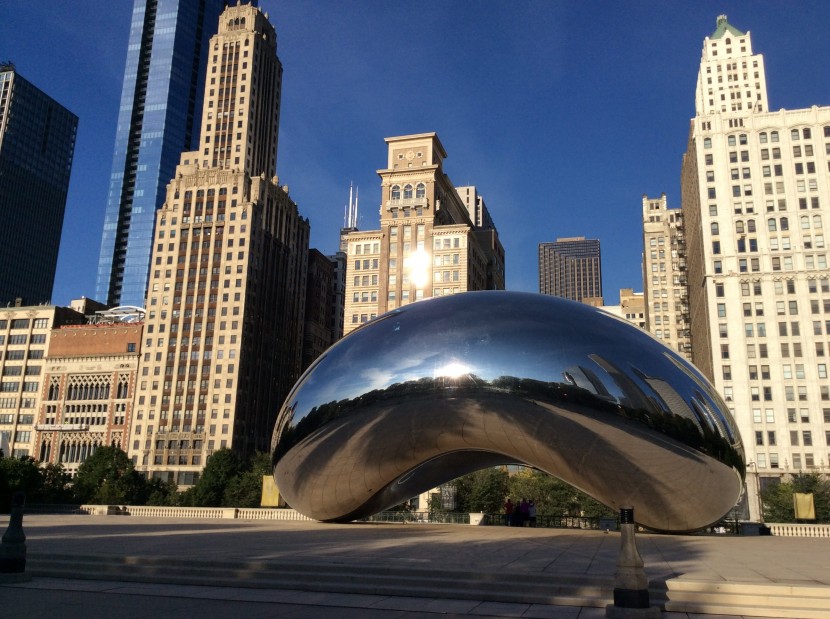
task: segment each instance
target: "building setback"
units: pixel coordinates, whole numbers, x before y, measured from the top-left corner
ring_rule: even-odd
[[[302,369],[306,368],[329,347],[336,341],[335,331],[336,319],[334,314],[339,313],[336,303],[336,262],[315,249],[310,249],[308,258],[303,349]]]
[[[830,351],[830,276],[823,223],[830,221],[830,106],[769,112],[763,57],[753,53],[750,32],[741,32],[720,15],[715,32],[704,40],[696,97],[696,114],[692,121],[681,175],[682,209],[688,244],[689,301],[693,361],[715,384],[736,417],[750,464],[747,486],[751,518],[759,517],[758,490],[788,474],[825,470],[830,463],[830,381],[827,374]]]
[[[75,143],[78,118],[18,74],[12,64],[0,64],[0,266],[0,306],[17,303],[29,304],[48,303],[51,299]]]
[[[689,323],[689,311],[686,242],[681,209],[668,209],[666,195],[662,194],[660,198],[642,197],[643,243],[643,274],[646,320],[646,329],[678,353],[691,360],[691,341]]]
[[[209,454],[226,446],[243,454],[268,449],[277,412],[301,371],[309,226],[275,176],[281,73],[275,30],[261,10],[246,4],[227,8],[220,18],[218,35],[212,37],[199,149],[183,153],[157,217],[146,308],[145,339],[140,363],[135,416],[128,451],[139,471],[187,486],[195,482]]]
[[[192,150],[198,142],[202,99],[208,55],[208,43],[227,0],[134,0],[129,41],[97,275],[96,298],[112,305],[142,306],[145,298],[156,211],[165,200],[165,186],[173,176],[181,152]]]
[[[599,240],[582,237],[560,238],[553,242],[539,244],[539,290],[541,294],[547,294],[577,301],[585,301],[595,305],[601,305],[602,293],[601,258]]]
[[[471,220],[472,214],[443,170],[443,160],[447,155],[435,132],[386,138],[388,149],[388,167],[377,171],[381,181],[380,229],[368,231],[343,231],[341,249],[345,247],[348,258],[346,281],[344,335],[385,312],[421,299],[495,287],[504,287],[504,252],[491,218],[482,200],[472,199],[469,204],[480,209],[481,227]]]

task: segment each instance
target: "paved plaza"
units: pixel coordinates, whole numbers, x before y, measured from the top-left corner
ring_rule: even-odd
[[[493,600],[503,594],[507,600],[514,579],[559,581],[581,579],[587,584],[612,586],[619,543],[619,534],[577,530],[406,524],[328,524],[287,521],[198,520],[79,515],[75,516],[28,516],[24,519],[32,582],[0,587],[1,604],[15,617],[158,617],[190,615],[207,617],[243,614],[255,617],[414,617],[456,616],[603,618],[604,608]],[[830,539],[770,537],[678,536],[639,534],[638,543],[651,583],[677,582],[801,587],[830,592]],[[455,599],[441,591],[434,595],[404,596],[373,589],[371,573],[385,572],[407,575],[472,573],[489,577],[494,594],[483,600]],[[154,582],[125,582],[147,579],[117,574],[62,573],[60,579],[48,574],[50,562],[72,556],[103,563],[110,560],[155,561],[160,566]],[[251,568],[289,565],[308,573],[308,591],[301,586],[267,588],[244,580],[234,561]],[[364,590],[347,593],[337,587],[314,582],[317,567],[336,570],[346,581],[367,573]],[[197,568],[211,575],[210,586],[182,583],[180,577]],[[665,611],[664,618],[694,617],[698,615]],[[170,575],[176,584],[165,583],[165,573]]]

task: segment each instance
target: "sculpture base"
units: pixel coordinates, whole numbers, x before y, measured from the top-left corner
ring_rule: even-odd
[[[0,573],[0,584],[14,584],[19,583],[30,582],[32,579],[31,575],[24,572],[18,572],[16,573]]]
[[[659,619],[662,615],[661,610],[657,607],[653,606],[645,608],[635,608],[621,607],[610,604],[606,606],[606,617],[609,619]]]

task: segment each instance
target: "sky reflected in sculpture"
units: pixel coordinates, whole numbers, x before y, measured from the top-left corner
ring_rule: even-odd
[[[472,470],[501,463],[525,463],[558,476],[612,507],[634,504],[646,525],[662,530],[690,530],[714,522],[736,503],[745,471],[742,445],[727,407],[705,378],[692,366],[647,333],[596,308],[544,295],[490,291],[459,294],[412,304],[378,318],[338,342],[305,373],[280,412],[272,443],[277,482],[291,506],[322,520],[345,520],[378,511]]]

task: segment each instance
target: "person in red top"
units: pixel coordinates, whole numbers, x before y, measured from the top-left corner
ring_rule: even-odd
[[[509,497],[504,505],[505,517],[505,522],[506,526],[511,526],[511,522],[513,517],[514,509],[514,505]]]

